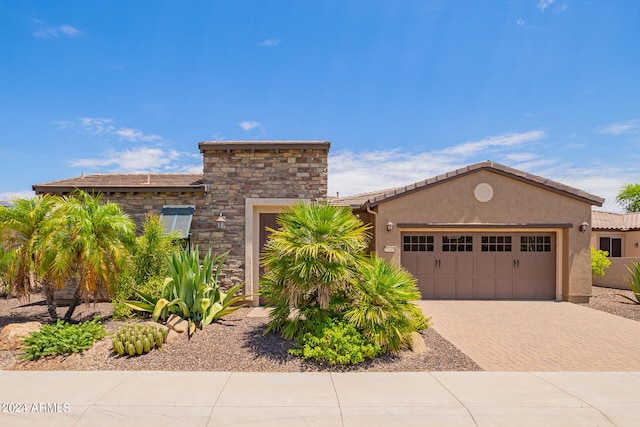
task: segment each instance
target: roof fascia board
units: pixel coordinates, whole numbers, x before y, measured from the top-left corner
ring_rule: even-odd
[[[82,190],[90,192],[109,193],[205,193],[205,185],[191,186],[144,186],[57,186],[33,185],[32,188],[36,194],[53,193],[61,194],[64,193],[71,193],[77,190]]]
[[[401,228],[456,228],[465,229],[469,228],[490,229],[495,229],[499,228],[506,229],[516,228],[543,229],[541,228],[548,229],[571,228],[575,225],[571,223],[398,223],[396,227]]]
[[[200,142],[198,145],[200,152],[211,151],[229,151],[234,150],[255,151],[260,150],[265,151],[288,150],[317,150],[319,149],[328,151],[330,147],[330,142],[326,141],[269,141],[265,142],[247,141],[224,141],[220,142]]]

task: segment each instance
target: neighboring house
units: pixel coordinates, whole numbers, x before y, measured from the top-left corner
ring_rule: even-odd
[[[640,262],[640,213],[628,213],[624,214],[598,211],[594,211],[592,215],[593,220],[591,245],[597,249],[607,251],[612,265],[605,270],[605,276],[593,275],[593,285],[627,289],[628,268],[634,262]]]
[[[541,299],[586,302],[591,295],[590,240],[591,206],[602,206],[603,199],[564,185],[491,162],[482,162],[410,186],[330,200],[334,204],[349,206],[364,222],[373,224],[372,251],[405,267],[417,277],[423,298]],[[47,193],[68,194],[76,188],[104,193],[107,200],[118,202],[139,223],[148,211],[162,212],[165,227],[179,231],[204,250],[229,251],[229,260],[225,268],[224,284],[245,283],[244,291],[257,306],[260,270],[259,254],[268,236],[265,227],[274,227],[277,213],[300,200],[323,200],[327,198],[327,163],[329,142],[318,141],[226,141],[199,143],[205,167],[202,175],[157,174],[131,175],[90,175],[32,186],[37,194]]]
[[[496,299],[542,299],[587,302],[591,294],[590,229],[592,205],[601,206],[603,199],[571,187],[492,162],[486,161],[404,187],[337,199],[334,203],[349,205],[364,221],[374,223],[374,240],[371,248],[379,255],[404,266],[413,273],[424,298]]]

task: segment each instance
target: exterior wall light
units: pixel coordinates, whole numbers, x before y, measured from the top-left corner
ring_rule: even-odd
[[[394,225],[390,220],[386,225],[386,227],[389,232],[393,230]]]
[[[217,226],[218,230],[224,230],[226,227],[226,220],[222,212],[220,212],[219,216],[216,221]]]
[[[579,225],[579,231],[583,233],[585,233],[587,230],[589,226],[590,225],[586,222],[584,222]]]

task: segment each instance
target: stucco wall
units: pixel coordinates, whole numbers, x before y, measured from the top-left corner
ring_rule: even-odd
[[[593,273],[593,285],[621,289],[629,289],[627,282],[629,275],[628,269],[635,262],[640,262],[640,257],[619,257],[617,258],[609,258],[612,263],[605,271],[605,276],[600,276]]]
[[[574,301],[585,301],[591,294],[591,273],[589,243],[590,232],[580,233],[577,227],[583,222],[591,223],[591,206],[587,203],[529,184],[495,173],[483,170],[441,183],[426,188],[380,204],[377,208],[378,214],[375,219],[377,232],[376,251],[381,256],[400,264],[400,247],[401,231],[397,225],[391,232],[387,232],[385,224],[390,221],[395,224],[406,223],[489,224],[571,224],[571,227],[556,230],[558,239],[565,251],[561,254],[563,275],[561,279],[562,299]],[[474,190],[478,183],[489,183],[493,188],[493,197],[489,202],[481,203],[474,198]],[[387,245],[396,246],[395,253],[386,253],[382,250]]]

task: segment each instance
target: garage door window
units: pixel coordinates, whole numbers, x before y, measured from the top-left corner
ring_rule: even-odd
[[[434,251],[434,236],[416,235],[404,235],[403,238],[403,250],[409,252],[430,252]]]
[[[521,236],[521,252],[551,252],[551,236]]]
[[[450,236],[442,236],[442,252],[473,252],[473,236],[459,236],[454,237]]]
[[[481,236],[481,252],[512,252],[512,236]]]

